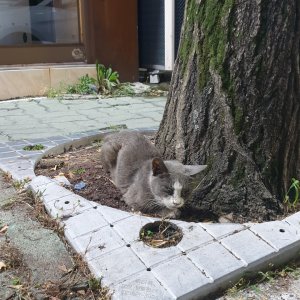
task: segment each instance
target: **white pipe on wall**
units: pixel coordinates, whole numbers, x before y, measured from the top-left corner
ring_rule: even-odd
[[[175,0],[164,0],[165,10],[165,14],[164,18],[165,24],[165,70],[173,70],[175,58]]]

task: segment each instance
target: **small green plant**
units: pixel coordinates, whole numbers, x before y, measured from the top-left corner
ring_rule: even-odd
[[[24,188],[26,184],[28,184],[31,180],[30,178],[26,178],[22,180],[19,180],[13,181],[13,187],[18,190],[20,190]]]
[[[131,97],[135,95],[135,92],[131,85],[128,83],[124,83],[120,84],[113,90],[112,95],[114,97],[122,97],[127,96]]]
[[[98,82],[98,93],[102,92],[102,93],[106,94],[112,92],[113,88],[119,85],[119,74],[117,71],[113,71],[111,67],[106,68],[103,64],[98,64],[100,63],[96,62],[97,84]]]
[[[299,202],[300,186],[300,181],[294,178],[292,178],[292,182],[286,194],[285,193],[284,204],[285,204],[289,207],[287,208],[296,208]]]
[[[47,98],[55,98],[60,95],[60,92],[57,90],[53,88],[49,88],[49,89],[46,94]]]
[[[21,282],[20,278],[16,277],[12,279],[12,285],[17,286],[15,285],[20,285],[21,283]]]
[[[78,175],[81,175],[85,173],[87,171],[83,168],[79,168],[71,172]]]
[[[97,279],[93,277],[91,278],[90,278],[88,282],[89,286],[90,289],[94,291],[98,289],[100,289],[101,285],[101,284],[100,280]]]
[[[41,144],[36,144],[32,145],[28,145],[24,147],[23,146],[23,150],[28,151],[36,151],[45,149],[45,146]]]
[[[83,95],[90,94],[92,93],[92,89],[91,86],[96,84],[96,79],[92,77],[91,77],[87,74],[79,78],[79,82],[73,85],[69,85],[66,90],[67,93],[72,94],[79,94]]]

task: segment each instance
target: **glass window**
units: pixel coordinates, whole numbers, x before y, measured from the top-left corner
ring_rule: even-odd
[[[79,24],[78,1],[74,0],[0,0],[0,45],[49,44],[62,44],[79,43]]]

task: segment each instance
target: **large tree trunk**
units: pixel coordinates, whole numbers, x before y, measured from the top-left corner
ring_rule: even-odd
[[[208,164],[207,172],[195,190],[191,202],[200,209],[210,209],[218,214],[227,214],[231,212],[240,220],[273,220],[281,210],[280,203],[293,177],[300,178],[300,117],[299,113],[300,89],[299,55],[300,25],[300,0],[187,0],[179,53],[175,64],[170,91],[163,118],[155,142],[166,158],[179,160],[185,163]]]

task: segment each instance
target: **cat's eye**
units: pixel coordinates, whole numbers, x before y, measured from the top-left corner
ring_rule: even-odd
[[[169,187],[166,189],[166,193],[170,195],[173,195],[174,193],[174,188],[173,187]]]

